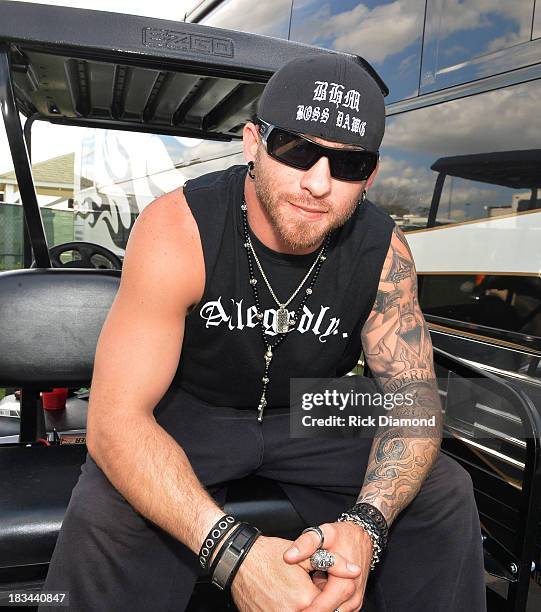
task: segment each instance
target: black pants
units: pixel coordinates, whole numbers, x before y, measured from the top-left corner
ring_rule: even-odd
[[[289,415],[268,410],[261,425],[256,419],[256,412],[208,405],[177,389],[170,389],[155,409],[156,419],[183,447],[199,479],[220,504],[224,501],[227,481],[255,473],[278,481],[303,519],[309,524],[332,522],[345,509],[354,503],[362,486],[372,439],[367,438],[349,439],[297,439],[289,437]],[[116,490],[89,455],[72,495],[51,562],[45,585],[46,590],[70,591],[70,610],[114,611],[184,610],[190,598],[199,569],[196,556],[191,550],[137,513]],[[486,610],[481,533],[470,475],[456,462],[440,452],[436,463],[417,496],[392,524],[386,555],[369,577],[367,591],[379,612],[482,612]]]

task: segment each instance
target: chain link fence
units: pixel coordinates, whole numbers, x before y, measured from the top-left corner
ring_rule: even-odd
[[[0,203],[0,271],[18,269],[23,268],[23,222],[24,224],[22,205]],[[74,212],[42,208],[40,210],[49,247],[74,240]]]
[[[10,204],[0,203],[0,270],[9,270],[23,267],[23,215],[22,206]]]

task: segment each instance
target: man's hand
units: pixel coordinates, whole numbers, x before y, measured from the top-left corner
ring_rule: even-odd
[[[359,610],[363,603],[365,590],[372,558],[372,546],[370,538],[363,528],[350,522],[345,521],[324,524],[320,525],[325,539],[323,548],[333,553],[337,559],[346,560],[349,565],[353,564],[356,570],[338,575],[330,567],[328,572],[316,572],[313,576],[313,582],[320,592],[303,612],[332,612],[337,608],[342,612],[351,612]],[[284,560],[289,564],[310,562],[310,556],[318,549],[320,540],[317,533],[310,531],[298,537],[292,545],[298,549],[297,555],[290,548],[284,555]]]
[[[308,608],[316,597],[321,597],[320,590],[313,582],[308,572],[313,571],[308,555],[305,559],[297,559],[294,563],[284,562],[284,552],[293,545],[292,541],[280,538],[260,536],[249,551],[232,583],[231,592],[235,603],[240,612],[300,612]],[[360,574],[360,569],[351,572],[346,566],[346,561],[340,554],[336,554],[336,563],[329,571],[329,577],[349,582]]]

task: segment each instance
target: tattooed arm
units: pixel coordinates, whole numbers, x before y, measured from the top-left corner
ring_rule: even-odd
[[[358,501],[370,503],[380,510],[390,526],[396,517],[415,497],[434,463],[439,451],[441,440],[441,407],[435,380],[432,347],[429,333],[417,301],[417,281],[413,259],[401,230],[395,227],[382,271],[375,304],[362,330],[362,341],[366,360],[382,393],[398,393],[414,400],[410,405],[399,405],[397,401],[388,415],[396,418],[416,417],[427,418],[435,417],[435,427],[388,426],[377,430],[373,440],[364,481]],[[357,565],[361,573],[350,578],[314,574],[313,578],[321,592],[306,610],[359,609],[362,604],[373,553],[369,533],[348,520],[320,525],[324,532],[326,549]],[[295,546],[284,553],[284,560],[289,563],[307,560],[317,547],[312,534],[308,531],[295,540]]]
[[[435,379],[432,346],[428,328],[418,304],[416,272],[412,256],[402,231],[395,226],[382,271],[375,304],[362,330],[362,340],[365,358],[382,393],[410,394],[414,399],[412,406],[394,406],[388,415],[398,418],[435,416],[436,428],[389,426],[380,428],[374,437],[363,486],[357,501],[370,503],[380,510],[390,525],[399,513],[412,501],[435,462],[441,443],[441,407]]]

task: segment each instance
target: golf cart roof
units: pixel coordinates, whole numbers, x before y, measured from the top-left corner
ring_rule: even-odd
[[[16,103],[23,114],[55,123],[197,137],[206,139],[229,140],[241,137],[243,124],[254,115],[258,98],[266,82],[281,65],[298,56],[335,52],[274,38],[209,27],[203,25],[99,11],[0,0],[0,45],[9,51]],[[376,76],[383,92],[388,93],[386,86],[364,59],[351,55]]]
[[[430,168],[440,173],[470,180],[518,189],[523,188],[533,188],[541,186],[541,149],[533,149],[529,150],[496,152],[439,158]]]

